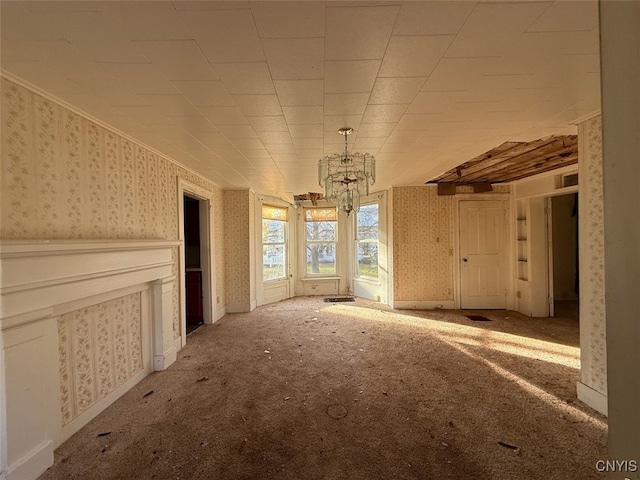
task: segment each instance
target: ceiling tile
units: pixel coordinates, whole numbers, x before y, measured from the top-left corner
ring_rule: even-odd
[[[289,80],[320,79],[324,78],[324,38],[310,38],[308,39],[283,39],[263,40],[262,44],[268,62],[271,75],[274,80]]]
[[[139,94],[179,94],[178,90],[167,80],[163,77],[160,71],[156,67],[151,64],[135,64],[126,63],[122,64],[109,64],[108,67],[114,74],[115,78],[120,78],[130,89]]]
[[[404,113],[408,106],[406,105],[368,105],[365,111],[362,121],[364,123],[393,123],[398,122]]]
[[[221,10],[244,9],[250,8],[250,3],[247,1],[236,0],[220,1],[173,1],[172,4],[177,11],[204,11]]]
[[[359,115],[363,114],[367,105],[367,101],[369,97],[369,93],[350,93],[348,94],[325,94],[325,100],[324,113],[327,115]]]
[[[289,125],[296,124],[321,124],[323,121],[323,108],[318,106],[288,106],[282,108],[286,120]]]
[[[151,103],[145,99],[143,95],[138,95],[125,86],[118,80],[111,78],[91,78],[75,79],[71,79],[89,93],[96,95],[102,101],[114,107],[125,106],[137,106]]]
[[[179,40],[175,41],[136,41],[131,43],[150,61],[158,68],[168,80],[216,80],[218,77],[202,53],[196,42],[192,40]]]
[[[381,137],[360,137],[353,143],[353,149],[362,151],[366,150],[370,153],[376,153],[371,150],[377,150],[385,143],[385,139]]]
[[[181,12],[182,18],[210,63],[243,62],[259,62],[264,60],[263,52],[250,9],[235,9],[233,10],[199,11]]]
[[[202,131],[198,132],[194,132],[194,137],[196,138],[206,145],[210,147],[216,145],[224,147],[229,147],[229,150],[236,148],[232,146],[230,141],[225,135],[220,132],[207,132]],[[195,117],[188,117],[191,118],[197,118]]]
[[[243,138],[257,138],[257,135],[253,129],[250,125],[220,125],[218,127],[221,133],[223,133],[226,137],[230,139]]]
[[[511,44],[530,27],[539,16],[549,7],[549,3],[541,2],[532,2],[530,3],[481,3],[476,6],[446,53],[446,57],[464,57],[497,56],[501,55],[507,51]]]
[[[258,62],[260,63],[235,63],[215,64],[214,67],[224,84],[230,94],[272,94],[276,92],[266,63]]]
[[[235,101],[228,93],[225,87],[221,81],[209,80],[191,80],[189,81],[175,81],[171,82],[195,107],[208,106],[235,106]]]
[[[268,143],[264,142],[267,149],[272,155],[285,154],[295,154],[295,149],[293,143]]]
[[[473,87],[483,73],[492,73],[493,71],[490,67],[495,59],[479,58],[451,58],[443,57],[425,83],[422,89],[424,91],[449,91],[466,90]]]
[[[262,142],[259,138],[243,138],[239,139],[235,139],[233,143],[238,149],[244,154],[246,150],[254,150],[261,149],[265,151],[264,146]]]
[[[357,131],[359,129],[363,116],[361,115],[337,115],[333,116],[329,115],[324,115],[324,131],[332,135],[335,133],[336,137],[335,138],[336,142],[344,142],[341,139],[342,135],[338,134],[338,130],[342,128],[352,128]]]
[[[420,138],[424,131],[421,130],[395,130],[387,139],[387,143],[403,143],[410,144],[414,142]]]
[[[441,114],[415,114],[405,113],[399,121],[394,132],[401,130],[426,130],[433,126],[436,123],[440,123],[441,118]]]
[[[319,156],[343,151],[344,140],[336,129],[347,126],[355,129],[348,146],[377,155],[381,174],[376,188],[387,188],[393,181],[419,185],[429,173],[446,170],[508,139],[541,136],[576,129],[570,122],[599,108],[599,43],[595,2],[355,2],[350,0],[338,2],[158,2],[141,4],[108,2],[1,2],[2,70],[44,90],[207,176],[218,184],[265,193],[317,190],[315,175]],[[219,130],[202,112],[222,123]],[[447,42],[457,33],[457,37],[443,55]]]
[[[435,2],[409,2],[403,3],[393,31],[393,35],[427,35],[456,34],[460,29],[473,9],[476,3],[475,1],[459,1],[451,2],[437,1]]]
[[[293,144],[297,151],[302,150],[318,149],[323,150],[323,138],[298,138],[293,140]]]
[[[412,102],[425,82],[427,77],[409,77],[407,78],[379,78],[377,79],[369,100],[369,104],[407,104]]]
[[[119,106],[117,109],[108,105],[97,97],[93,95],[85,94],[72,94],[64,94],[64,100],[82,111],[86,112],[99,118],[101,114],[115,115],[122,113]],[[136,109],[140,107],[132,107]]]
[[[329,5],[326,10],[326,35],[325,56],[326,60],[339,60],[382,59],[390,36],[400,8],[396,6],[367,6],[367,5],[352,7],[333,6]]]
[[[321,80],[275,80],[273,83],[277,92],[278,98],[282,106],[322,106],[324,98],[324,82]]]
[[[191,37],[188,31],[180,20],[179,14],[170,2],[148,1],[149,2],[119,1],[117,2],[101,2],[100,4],[103,8],[103,14],[128,38],[132,40],[179,40]]]
[[[107,63],[144,63],[146,59],[135,47],[133,43],[129,41],[121,41],[106,43],[96,39],[95,41],[91,41],[73,42],[77,47],[96,62]]]
[[[202,114],[182,95],[140,95],[141,98],[149,104],[155,106],[166,115],[173,115],[177,116],[192,115],[199,116]]]
[[[392,132],[396,125],[396,123],[362,123],[357,133],[358,137],[386,137]]]
[[[233,98],[237,105],[246,116],[274,116],[281,115],[282,111],[276,95],[234,95]]]
[[[169,116],[168,118],[178,127],[193,133],[211,133],[219,131],[210,121],[210,120],[203,116]]]
[[[325,2],[255,2],[250,5],[260,37],[264,39],[284,38],[323,37],[325,32]]]
[[[598,27],[598,2],[594,1],[570,2],[561,2],[555,2],[529,27],[527,31],[538,32],[551,32],[581,31],[594,29]]]
[[[424,77],[429,76],[452,41],[456,37],[447,35],[440,36],[392,36],[381,66],[379,76],[384,77]]]
[[[263,142],[268,145],[273,144],[291,144],[292,140],[288,131],[258,131],[258,135]]]
[[[118,111],[126,115],[139,123],[146,125],[173,125],[173,122],[169,119],[167,115],[158,108],[150,105],[145,105],[143,106],[125,106],[117,107]]]
[[[289,129],[292,139],[301,138],[323,138],[324,134],[323,125],[319,124],[312,125],[290,125]]]
[[[278,116],[263,116],[247,117],[249,122],[256,132],[288,132],[288,127],[286,122],[284,116],[280,115]]]
[[[234,107],[199,107],[199,111],[209,119],[215,126],[226,125],[244,125],[249,123],[238,107],[232,106]]]
[[[407,113],[420,113],[424,114],[443,113],[447,111],[453,104],[456,98],[456,92],[420,92],[416,97],[414,101],[407,109]]]
[[[344,61],[329,61],[325,62],[325,93],[354,93],[369,92],[373,86],[381,63],[381,60],[346,60]]]

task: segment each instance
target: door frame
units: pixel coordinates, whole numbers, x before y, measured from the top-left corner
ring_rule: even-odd
[[[214,236],[213,228],[214,224],[212,217],[213,211],[213,193],[182,178],[178,178],[178,220],[180,245],[178,262],[179,266],[179,298],[181,341],[183,348],[186,343],[186,295],[185,286],[186,270],[185,266],[184,195],[200,200],[200,254],[202,273],[203,317],[205,324],[211,324],[219,318],[213,300],[216,296],[215,276],[213,275],[215,263],[212,240]]]
[[[498,201],[503,202],[506,213],[505,218],[505,233],[508,237],[509,241],[505,257],[510,259],[513,254],[514,248],[512,224],[509,220],[511,213],[511,193],[478,193],[476,194],[457,194],[454,198],[454,219],[452,228],[454,229],[453,238],[453,251],[451,256],[453,264],[454,288],[454,309],[461,309],[461,271],[460,264],[461,260],[460,251],[460,202],[465,201]],[[512,262],[507,261],[505,266],[506,276],[504,286],[507,292],[505,300],[505,305],[507,309],[511,308],[513,301],[513,289],[511,280],[513,277],[513,267]]]

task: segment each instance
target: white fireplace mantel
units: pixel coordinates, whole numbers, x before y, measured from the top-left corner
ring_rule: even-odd
[[[179,347],[173,337],[173,293],[175,278],[175,251],[180,241],[150,240],[53,240],[49,241],[0,241],[0,479],[35,479],[53,463],[53,449],[150,372],[165,369],[175,360]],[[57,319],[62,316],[131,294],[142,295],[141,331],[142,369],[63,426],[62,420],[60,358]]]

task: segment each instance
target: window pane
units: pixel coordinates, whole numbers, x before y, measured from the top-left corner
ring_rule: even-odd
[[[285,277],[285,246],[281,244],[282,245],[263,245],[263,280],[266,281]]]
[[[357,266],[357,275],[378,278],[378,244],[376,240],[371,242],[359,242],[357,246],[357,257],[358,261]]]
[[[331,275],[336,273],[335,247],[335,243],[327,243],[320,242],[316,243],[307,244],[306,270],[308,274],[320,274]]]
[[[379,227],[378,216],[378,204],[372,204],[368,205],[363,205],[357,215],[357,222],[358,230],[357,234],[359,240],[377,240]]]
[[[336,222],[306,222],[306,237],[307,241],[336,241],[336,231],[335,227]]]
[[[284,243],[285,239],[285,222],[276,220],[272,220],[262,219],[262,243]]]

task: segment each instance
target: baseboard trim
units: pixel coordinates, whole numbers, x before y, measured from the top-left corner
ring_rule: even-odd
[[[608,400],[607,396],[596,390],[581,382],[577,382],[577,395],[578,399],[590,407],[608,417]]]
[[[7,473],[6,480],[13,480],[36,479],[48,469],[54,462],[54,450],[52,440],[47,440],[9,467]]]
[[[226,312],[229,313],[245,313],[250,312],[255,308],[255,304],[254,306],[250,301],[250,303],[228,304],[226,306]]]
[[[454,301],[397,301],[397,300],[393,302],[393,308],[398,309],[421,310],[446,309],[454,309],[455,307]]]
[[[216,307],[215,312],[215,317],[214,322],[220,319],[225,316],[227,312],[226,307],[226,305],[224,305],[220,307]]]
[[[130,378],[121,385],[108,394],[66,425],[64,426],[55,440],[55,449],[59,446],[79,430],[87,424],[100,413],[123,395],[134,386],[151,373],[151,368],[145,368]]]

